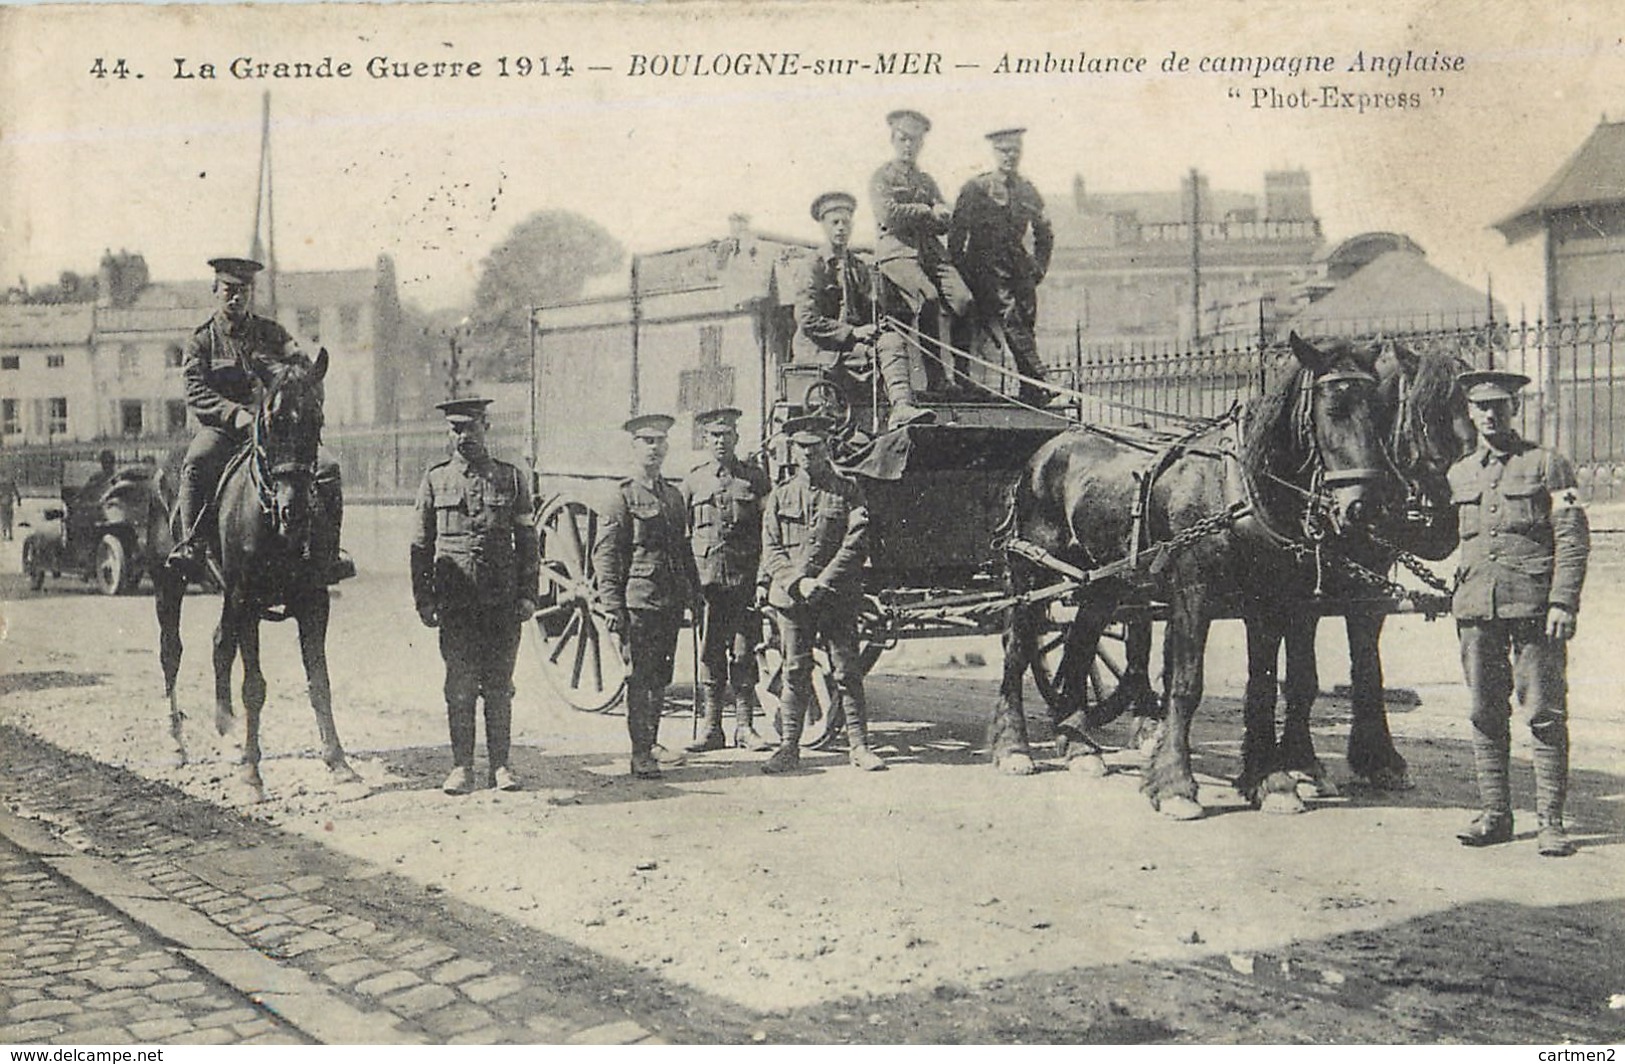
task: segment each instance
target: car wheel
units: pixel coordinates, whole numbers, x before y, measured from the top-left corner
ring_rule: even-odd
[[[128,593],[133,587],[138,575],[132,566],[123,540],[114,534],[104,534],[98,546],[95,574],[95,581],[100,591],[107,596]]]

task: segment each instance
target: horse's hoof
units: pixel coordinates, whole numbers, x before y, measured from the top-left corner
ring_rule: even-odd
[[[1274,791],[1265,793],[1259,806],[1262,812],[1279,815],[1287,815],[1303,813],[1307,808],[1295,790],[1286,792]]]
[[[1178,821],[1188,821],[1200,819],[1206,814],[1199,802],[1187,797],[1177,795],[1161,799],[1158,805],[1158,811],[1166,818]]]
[[[328,765],[330,778],[334,784],[341,785],[363,783],[362,777],[346,761],[335,765]]]
[[[1011,753],[995,759],[995,766],[1001,774],[1012,776],[1027,776],[1035,773],[1036,767],[1031,757],[1024,753]]]
[[[1370,773],[1366,778],[1366,783],[1373,789],[1384,791],[1406,791],[1414,789],[1414,785],[1410,779],[1406,770],[1383,768]]]
[[[188,763],[188,754],[184,747],[177,747],[171,753],[169,760],[169,767],[173,769],[180,769],[185,767]]]
[[[1295,784],[1295,791],[1298,797],[1304,801],[1339,797],[1340,792],[1337,786],[1329,779],[1323,776],[1316,776],[1302,772],[1295,772],[1291,774]]]
[[[1086,778],[1103,778],[1109,773],[1109,769],[1103,758],[1098,754],[1080,754],[1070,758],[1067,762],[1066,767],[1068,771]]]
[[[226,736],[231,730],[235,720],[233,713],[228,709],[217,709],[215,715],[215,725],[219,736]]]

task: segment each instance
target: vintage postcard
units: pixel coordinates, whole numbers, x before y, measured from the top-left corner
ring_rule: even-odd
[[[1625,21],[1598,2],[693,2],[663,3],[52,5],[0,7],[0,855],[0,1041],[22,1044],[673,1043],[1618,1043],[1625,1035],[1621,846],[1625,719],[1616,696],[1625,459],[1625,97]]]

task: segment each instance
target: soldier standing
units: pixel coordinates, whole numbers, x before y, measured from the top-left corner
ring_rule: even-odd
[[[186,404],[200,423],[181,465],[179,492],[181,535],[168,560],[188,571],[197,568],[207,553],[199,519],[209,505],[227,461],[248,439],[254,423],[257,390],[268,382],[272,365],[293,362],[309,368],[311,364],[290,335],[277,322],[253,314],[254,279],[264,266],[249,259],[218,258],[208,261],[215,274],[213,288],[221,306],[186,342],[183,355]],[[355,574],[339,551],[343,511],[339,465],[324,453],[319,456],[315,472],[316,491],[324,515],[312,525],[310,554],[316,579],[325,586]]]
[[[828,352],[853,359],[866,367],[872,360],[884,383],[890,410],[887,427],[894,429],[906,424],[935,421],[935,412],[916,407],[909,345],[901,334],[881,327],[875,301],[875,278],[868,267],[849,247],[856,199],[845,192],[827,192],[814,199],[810,212],[824,230],[826,241],[810,261],[794,302],[798,330],[794,342],[799,356]]]
[[[477,699],[483,700],[491,786],[509,792],[522,786],[509,764],[514,669],[523,623],[535,614],[539,559],[529,479],[518,467],[492,457],[486,445],[488,399],[464,398],[436,404],[446,417],[455,455],[429,468],[419,489],[410,558],[413,596],[422,623],[439,631],[439,644],[446,671],[444,689],[454,766],[441,788],[448,794],[466,794],[473,790]]]
[[[596,587],[610,631],[622,640],[629,668],[626,684],[627,724],[632,747],[631,774],[640,780],[661,778],[658,732],[666,687],[671,682],[677,638],[685,608],[698,603],[700,588],[694,557],[686,533],[686,509],[682,494],[665,480],[661,471],[668,449],[667,434],[676,419],[663,414],[645,414],[626,421],[623,427],[632,437],[633,474],[623,480],[606,511],[593,552]],[[681,755],[666,758],[668,764],[680,763]]]
[[[0,474],[0,539],[10,542],[13,538],[13,525],[16,505],[22,501],[14,472],[8,470]]]
[[[930,121],[915,110],[898,110],[887,115],[894,158],[876,172],[871,180],[871,197],[878,224],[875,264],[881,275],[881,311],[930,337],[955,336],[954,322],[969,313],[972,294],[950,260],[944,238],[951,226],[952,214],[934,179],[916,165]],[[943,352],[929,349],[924,360],[929,390],[939,392],[957,380],[947,380]],[[895,342],[912,343],[912,339],[898,335]],[[962,378],[966,367],[957,367]]]
[[[1565,857],[1575,852],[1563,824],[1569,749],[1567,718],[1567,642],[1574,634],[1589,552],[1589,528],[1571,465],[1562,455],[1521,439],[1512,424],[1527,377],[1507,372],[1473,371],[1459,377],[1479,439],[1478,448],[1451,467],[1448,477],[1459,520],[1460,560],[1452,607],[1457,622],[1464,673],[1471,697],[1475,771],[1482,804],[1481,814],[1457,836],[1464,845],[1478,847],[1512,841],[1513,831],[1509,777],[1511,695],[1517,691],[1533,738],[1539,854]]]
[[[1048,271],[1054,244],[1054,233],[1038,189],[1018,173],[1025,129],[1011,128],[987,134],[996,158],[996,168],[967,181],[956,201],[948,243],[951,256],[974,296],[976,315],[983,329],[1009,349],[1016,370],[1025,377],[1043,381],[1045,374],[1038,356],[1034,332],[1037,312],[1036,288]],[[1041,404],[1049,398],[1041,388],[1022,381],[1018,398],[1029,404]],[[1032,252],[1025,244],[1031,234]]]
[[[755,645],[761,627],[752,601],[761,552],[761,502],[772,487],[764,470],[737,457],[739,409],[721,408],[696,415],[712,454],[692,469],[681,485],[692,548],[704,600],[699,675],[706,718],[704,735],[686,749],[697,754],[726,747],[721,719],[726,692],[731,683],[735,714],[734,745],[755,751],[771,750],[771,745],[754,729],[753,718],[757,707]]]
[[[761,768],[765,774],[785,773],[799,767],[800,736],[812,692],[812,650],[821,633],[828,643],[833,681],[844,702],[850,763],[865,771],[883,770],[887,765],[868,745],[866,701],[857,642],[857,620],[862,598],[862,569],[867,556],[868,510],[862,486],[833,467],[828,446],[829,421],[819,416],[793,418],[784,424],[798,472],[769,494],[764,513],[761,579],[768,584],[768,604],[777,611],[784,665],[783,732],[781,747]]]

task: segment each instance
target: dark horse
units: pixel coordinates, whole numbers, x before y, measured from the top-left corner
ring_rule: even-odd
[[[1013,490],[1009,535],[1011,591],[1026,597],[1012,608],[1004,640],[1005,666],[989,739],[994,762],[1003,771],[1021,775],[1033,771],[1022,707],[1022,681],[1035,655],[1044,605],[1030,593],[1057,582],[1066,567],[1095,576],[1078,594],[1078,613],[1067,634],[1067,660],[1089,661],[1101,632],[1122,607],[1156,599],[1168,605],[1164,658],[1171,716],[1150,756],[1142,788],[1156,808],[1177,820],[1201,816],[1190,760],[1189,731],[1203,689],[1203,658],[1209,624],[1219,616],[1239,616],[1250,625],[1273,625],[1317,590],[1319,548],[1365,520],[1395,479],[1384,454],[1375,361],[1371,353],[1346,345],[1320,350],[1292,336],[1294,359],[1263,396],[1239,408],[1235,415],[1152,455],[1112,434],[1088,429],[1063,433],[1039,448]],[[1089,715],[1058,707],[1056,729],[1064,749],[1097,751],[1087,737]],[[1269,786],[1295,792],[1295,783],[1285,771],[1272,771]]]
[[[334,724],[325,647],[331,601],[326,586],[315,579],[309,554],[314,470],[323,420],[319,386],[329,364],[325,348],[309,368],[292,363],[274,367],[255,418],[252,439],[225,470],[218,493],[217,547],[224,592],[221,617],[213,638],[217,729],[224,736],[234,722],[230,672],[239,651],[243,662],[242,700],[247,714],[241,779],[261,801],[264,793],[260,771],[260,720],[267,689],[260,662],[260,624],[263,619],[296,618],[304,667],[327,765],[337,782],[352,783],[361,779],[348,764]],[[182,654],[180,621],[187,576],[171,565],[159,571],[156,600],[162,666],[172,732],[181,761],[185,759],[181,712],[176,699],[176,680]]]
[[[1323,571],[1322,599],[1341,607],[1350,657],[1351,724],[1346,759],[1353,777],[1378,790],[1408,789],[1408,766],[1393,744],[1386,717],[1379,645],[1387,604],[1373,595],[1373,587],[1353,575],[1386,576],[1403,551],[1417,561],[1443,559],[1456,548],[1457,528],[1446,476],[1449,467],[1474,445],[1473,431],[1456,377],[1471,365],[1454,352],[1378,341],[1370,348],[1376,367],[1383,439],[1388,459],[1404,490],[1403,500],[1376,512],[1369,527],[1355,529],[1337,542],[1338,556],[1359,569],[1333,563]],[[1303,797],[1336,793],[1314,751],[1309,727],[1311,706],[1320,689],[1314,644],[1321,611],[1303,609],[1257,619],[1248,629],[1249,679],[1246,695],[1243,771],[1235,785],[1256,805],[1273,812],[1301,812]],[[1125,649],[1128,657],[1117,704],[1092,710],[1091,723],[1109,720],[1117,708],[1132,707],[1137,717],[1136,735],[1148,733],[1163,707],[1150,692],[1147,677],[1151,638],[1149,622],[1129,624]],[[1285,642],[1285,722],[1278,740],[1275,729],[1277,662]],[[1294,794],[1262,787],[1278,765],[1300,783]]]

